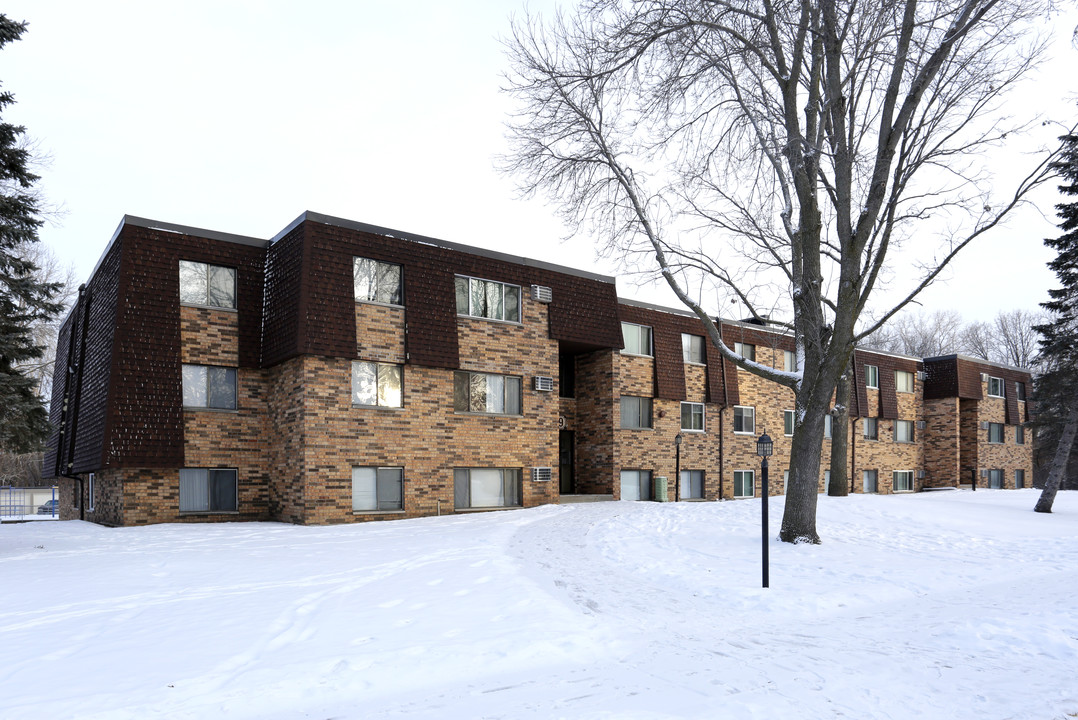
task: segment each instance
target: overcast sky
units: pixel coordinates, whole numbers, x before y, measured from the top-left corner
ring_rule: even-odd
[[[0,80],[17,102],[4,113],[6,121],[24,124],[52,161],[41,173],[40,189],[63,213],[40,234],[85,280],[124,214],[269,239],[305,209],[613,275],[612,261],[600,259],[588,237],[562,243],[565,230],[543,200],[517,201],[513,180],[495,170],[495,157],[505,150],[504,121],[513,106],[499,90],[506,62],[498,39],[508,34],[510,13],[523,11],[524,2],[477,0],[386,2],[186,1],[182,3],[44,0],[8,0],[3,13],[31,24],[23,39],[0,52]],[[1057,235],[1053,204],[1059,200],[1054,185],[1035,198],[1046,218],[1032,211],[972,247],[948,275],[949,280],[924,296],[925,307],[957,308],[967,321],[991,318],[999,310],[1036,308],[1056,279],[1043,265],[1052,257],[1042,238]],[[1067,42],[1074,16],[1053,21],[1060,33],[1051,61],[1034,86],[1013,101],[1017,113],[1033,108],[1068,125],[1074,118],[1078,52]],[[645,288],[619,279],[619,295],[674,306],[677,301],[663,288]],[[1026,146],[1047,142],[1060,132],[1049,127]],[[555,0],[530,0],[530,9],[550,12]],[[1000,175],[1015,175],[1019,168],[1008,166]]]

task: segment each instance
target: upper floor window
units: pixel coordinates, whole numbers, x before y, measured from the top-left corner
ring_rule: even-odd
[[[365,258],[355,257],[354,262],[354,296],[356,301],[365,302],[374,302],[395,305],[402,305],[402,267],[398,264],[382,262]]]
[[[754,407],[742,406],[734,406],[734,432],[744,434],[753,434],[755,431],[755,426],[754,419],[755,411]]]
[[[912,372],[896,370],[895,373],[896,392],[910,393],[914,393],[914,375]]]
[[[622,322],[621,324],[624,346],[623,352],[631,354],[647,356],[652,356],[652,327],[640,325],[632,323]]]
[[[879,373],[878,366],[870,365],[864,365],[865,373],[865,379],[866,387],[878,389],[879,387]]]
[[[360,361],[353,361],[352,366],[352,403],[356,405],[391,407],[402,407],[402,367],[397,365]]]
[[[183,404],[185,408],[204,408],[233,410],[237,408],[237,372],[235,368],[182,364],[182,382]]]
[[[1024,382],[1016,382],[1016,399],[1019,401],[1026,401],[1026,388]]]
[[[626,396],[622,395],[620,399],[620,427],[625,428],[652,428],[652,399],[648,397]]]
[[[705,427],[704,422],[704,404],[700,403],[686,402],[681,402],[681,429],[689,431],[704,431]]]
[[[513,415],[521,415],[521,377],[458,371],[454,375],[454,410],[458,412],[468,412]]]
[[[1015,425],[1015,441],[1017,445],[1025,445],[1025,438],[1024,427],[1020,425]]]
[[[1004,397],[1004,382],[1002,378],[992,377],[990,376],[988,380],[988,396],[993,397]]]
[[[1000,423],[988,423],[988,443],[999,444],[1004,442],[1004,424]]]
[[[783,352],[783,370],[790,372],[798,371],[796,354],[793,351],[785,350]]]
[[[784,436],[793,436],[795,427],[795,414],[793,410],[783,410],[784,422]]]
[[[894,442],[905,443],[910,443],[914,442],[914,425],[913,421],[905,420],[896,420],[894,427]]]
[[[863,418],[863,437],[868,440],[878,440],[878,422],[877,418]]]
[[[685,363],[701,364],[705,364],[705,352],[704,337],[696,335],[688,334],[681,334],[683,350],[683,359]]]
[[[457,314],[513,322],[520,322],[521,314],[521,294],[519,286],[494,281],[463,277],[456,277],[455,282]]]
[[[180,303],[184,304],[235,309],[236,305],[236,270],[232,268],[181,260],[179,266]]]
[[[756,349],[755,345],[747,343],[735,342],[734,347],[734,353],[749,361],[755,361],[756,357]]]

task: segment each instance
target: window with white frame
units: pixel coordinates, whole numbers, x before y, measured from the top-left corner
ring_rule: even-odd
[[[795,414],[793,410],[783,410],[784,428],[784,436],[793,436],[795,427]]]
[[[894,442],[899,443],[910,443],[914,442],[914,425],[913,421],[903,420],[896,420],[894,427]]]
[[[1014,470],[1015,486],[1016,489],[1021,489],[1025,487],[1025,475],[1024,470],[1020,469]]]
[[[681,470],[681,483],[680,496],[684,499],[704,499],[704,470]]]
[[[623,395],[620,399],[620,427],[628,429],[643,429],[652,427],[652,399],[648,397],[628,396]]]
[[[454,411],[461,412],[513,415],[520,415],[522,411],[521,400],[521,377],[461,371],[455,371],[454,376]]]
[[[1016,399],[1019,401],[1026,401],[1026,387],[1024,382],[1015,382],[1016,390]]]
[[[864,365],[865,377],[865,383],[867,388],[879,389],[879,371],[878,366],[870,365]]]
[[[895,372],[895,377],[896,391],[904,393],[914,393],[914,375],[912,372],[897,370]]]
[[[833,416],[828,412],[824,417],[824,438],[832,438],[833,430]]]
[[[907,492],[913,490],[913,471],[893,471],[892,492]]]
[[[199,512],[203,513],[236,512],[238,507],[238,495],[237,469],[228,469],[183,468],[179,472],[179,512]]]
[[[1004,425],[1001,423],[989,423],[988,428],[988,442],[994,444],[1000,444],[1004,442]]]
[[[783,493],[787,495],[789,484],[789,478],[790,474],[789,470],[783,470]]]
[[[234,410],[237,408],[237,370],[233,368],[187,364],[182,364],[182,384],[183,406],[187,408],[200,408]]]
[[[878,493],[878,470],[863,470],[863,493]]]
[[[755,361],[756,355],[756,347],[752,344],[739,342],[735,342],[734,347],[734,353],[747,360]]]
[[[387,407],[403,407],[402,367],[398,365],[363,361],[352,361],[352,405]]]
[[[352,467],[352,511],[386,511],[403,510],[403,467]]]
[[[990,469],[988,472],[988,487],[991,489],[1003,489],[1003,469]]]
[[[620,500],[630,501],[652,500],[652,493],[651,472],[646,470],[621,470],[620,475]]]
[[[402,265],[384,262],[366,258],[354,257],[354,299],[359,302],[372,302],[399,306],[403,303],[402,286]]]
[[[704,404],[700,403],[686,402],[681,402],[681,429],[688,431],[697,431],[702,432],[705,430],[704,417]]]
[[[754,471],[750,470],[743,470],[741,471],[734,471],[734,497],[755,497]]]
[[[645,356],[652,356],[652,327],[625,322],[621,322],[624,346],[622,353]]]
[[[878,418],[863,418],[862,422],[863,428],[863,437],[867,440],[878,440]]]
[[[988,380],[988,391],[987,393],[989,397],[997,397],[1001,398],[1004,397],[1004,382],[1002,378],[994,377],[990,376]]]
[[[690,334],[682,333],[683,360],[685,363],[698,364],[705,364],[705,352],[704,337]]]
[[[511,322],[521,322],[521,292],[519,286],[488,280],[457,276],[455,280],[457,314],[462,315]]]
[[[790,372],[798,371],[796,354],[793,351],[785,350],[783,352],[783,370]]]
[[[486,468],[456,468],[454,472],[454,495],[455,507],[459,509],[476,508],[513,507],[521,505],[522,492],[521,481],[522,474],[519,468],[490,469]]]
[[[181,260],[179,266],[180,304],[230,309],[236,308],[236,270],[232,268]]]
[[[95,507],[95,473],[90,472],[87,476],[87,510],[93,512]]]
[[[1015,443],[1018,445],[1025,445],[1025,438],[1024,427],[1021,425],[1015,425]]]
[[[754,420],[755,412],[754,407],[744,406],[734,406],[733,429],[735,434],[755,434],[755,424]]]

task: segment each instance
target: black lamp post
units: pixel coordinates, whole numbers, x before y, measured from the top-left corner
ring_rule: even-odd
[[[773,452],[773,443],[770,437],[765,433],[758,438],[757,445],[757,453],[762,459],[762,478],[761,482],[762,492],[762,588],[769,588],[768,510],[769,498],[768,470],[768,458]]]
[[[675,437],[674,440],[676,451],[675,485],[675,502],[680,502],[680,449],[683,438],[682,434],[678,433]]]

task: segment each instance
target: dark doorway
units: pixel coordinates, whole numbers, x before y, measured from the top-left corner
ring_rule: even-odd
[[[559,470],[560,494],[573,494],[575,486],[574,471],[574,431],[562,430],[559,434]]]

